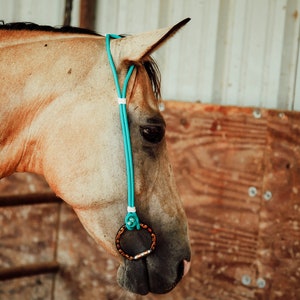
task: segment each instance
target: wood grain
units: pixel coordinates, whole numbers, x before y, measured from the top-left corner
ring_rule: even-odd
[[[0,208],[0,220],[1,224],[0,237],[0,268],[16,267],[27,263],[53,261],[54,257],[55,246],[57,232],[56,231],[58,204],[44,204],[42,205],[36,205],[33,207],[27,206],[23,206],[7,208]]]
[[[169,149],[179,190],[185,204],[189,220],[193,253],[193,269],[197,268],[197,272],[193,272],[192,277],[197,283],[197,287],[190,285],[194,299],[243,299],[244,296],[250,299],[254,299],[254,290],[242,284],[242,278],[246,275],[252,278],[256,273],[255,261],[258,245],[259,216],[261,194],[259,187],[262,183],[263,177],[263,161],[266,142],[267,122],[265,118],[254,119],[252,109],[227,108],[215,106],[208,106],[197,104],[192,105],[167,102],[164,114],[168,125],[167,136]],[[254,196],[249,196],[249,188],[255,187],[258,193]]]
[[[50,274],[45,274],[47,275],[43,275],[28,277],[20,278],[8,281],[0,282],[0,299],[3,300],[53,300],[53,279],[54,275]]]
[[[15,195],[15,196],[35,194],[38,193],[51,193],[51,189],[45,181],[43,177],[34,174],[28,173],[15,173],[8,177],[2,178],[0,181],[0,197],[10,196]]]
[[[207,105],[167,102],[164,114],[169,128],[168,135],[169,148],[180,193],[184,201],[189,219],[194,257],[192,265],[198,269],[191,277],[197,281],[198,296],[192,292],[196,299],[297,299],[300,294],[299,230],[298,225],[300,221],[299,211],[300,207],[299,189],[300,163],[299,146],[300,114],[295,112],[284,112],[269,110],[256,111],[250,108],[223,107]],[[256,188],[256,195],[249,196],[249,187]],[[248,285],[242,284],[245,277],[251,281]],[[264,200],[271,192],[271,200]]]
[[[272,191],[272,199],[262,201],[260,216],[260,223],[259,240],[260,248],[258,252],[258,275],[262,278],[266,278],[268,293],[267,291],[268,299],[299,299],[300,295],[300,187],[300,114],[296,113],[269,111],[268,118],[268,144],[264,161],[265,169],[263,187],[263,192]]]

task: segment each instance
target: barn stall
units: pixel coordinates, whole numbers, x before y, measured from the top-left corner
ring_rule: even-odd
[[[195,27],[183,29],[168,47],[160,49],[156,57],[161,67],[164,98],[177,101],[164,101],[163,113],[167,123],[167,141],[178,187],[188,215],[192,248],[192,269],[174,291],[164,296],[149,295],[144,297],[132,295],[119,288],[115,280],[117,265],[87,234],[71,209],[55,197],[42,178],[31,174],[16,174],[0,181],[0,237],[0,299],[128,299],[300,299],[300,206],[299,133],[300,129],[298,60],[299,50],[299,1],[245,1],[243,6],[240,1],[155,1],[151,4],[141,1],[128,1],[128,8],[124,7],[121,1],[111,1],[109,8],[106,0],[97,2],[95,22],[90,16],[85,26],[101,26],[105,32],[109,26],[117,32],[126,31],[130,32],[161,27],[171,24],[188,15],[200,26],[197,30],[199,39],[207,35],[206,48],[197,41],[193,48],[199,52],[192,61],[187,59],[193,53],[179,45],[195,37]],[[133,7],[145,11],[160,12],[158,20],[130,23],[130,16],[123,11]],[[115,25],[105,14],[112,6],[118,17]],[[80,13],[80,3],[74,1],[73,14]],[[4,1],[0,1],[0,12],[13,10],[3,6]],[[258,18],[257,12],[268,12],[266,19]],[[33,17],[34,8],[27,8],[26,14],[31,10],[30,20],[37,22]],[[50,21],[52,26],[63,22],[58,20]],[[257,33],[256,22],[263,30]],[[241,15],[247,17],[241,24]],[[65,8],[56,5],[60,12]]]

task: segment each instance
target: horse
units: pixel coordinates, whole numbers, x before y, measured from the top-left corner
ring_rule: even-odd
[[[91,31],[70,27],[57,28],[29,23],[13,23],[0,25],[0,121],[0,179],[15,172],[29,172],[42,175],[56,195],[72,207],[84,227],[94,240],[119,260],[120,264],[117,274],[117,282],[130,292],[143,295],[150,293],[162,294],[171,291],[190,268],[191,251],[188,233],[188,225],[182,202],[176,188],[173,172],[168,157],[165,136],[165,122],[159,110],[160,80],[158,67],[150,55],[190,20],[186,19],[173,26],[111,40],[110,47],[120,85],[124,83],[128,68],[134,66],[127,88],[126,105],[133,159],[135,205],[141,222],[148,224],[156,235],[155,249],[151,254],[135,260],[125,259],[116,248],[115,235],[124,221],[127,197],[126,168],[116,89],[105,49],[105,37]],[[134,229],[125,242],[128,251],[142,252],[147,247],[145,238]]]

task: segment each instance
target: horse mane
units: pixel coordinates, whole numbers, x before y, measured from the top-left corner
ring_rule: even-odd
[[[83,28],[76,27],[70,26],[66,26],[54,27],[46,25],[39,25],[35,23],[27,22],[22,22],[4,23],[4,21],[0,21],[0,30],[19,30],[36,31],[53,32],[81,34],[95,35],[100,36],[100,35],[95,32],[95,31]]]
[[[83,28],[70,26],[66,26],[54,27],[46,25],[39,25],[35,23],[29,22],[19,22],[5,23],[4,21],[0,21],[0,30],[16,30],[20,31],[22,30],[33,31],[56,32],[60,33],[83,34],[101,36],[101,35],[92,30],[87,29]],[[142,62],[142,64],[146,71],[151,82],[153,91],[156,98],[160,100],[161,94],[161,88],[160,90],[161,82],[161,75],[157,64],[153,58],[147,56],[147,59]],[[120,35],[123,36],[125,35]]]

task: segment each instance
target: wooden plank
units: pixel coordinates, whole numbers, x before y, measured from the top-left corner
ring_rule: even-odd
[[[32,194],[38,193],[42,194],[47,194],[51,193],[51,189],[45,181],[43,177],[34,174],[24,173],[15,173],[8,177],[2,178],[0,181],[0,197],[11,196],[16,196]]]
[[[11,268],[8,268],[0,269],[0,281],[4,281],[22,277],[34,276],[44,274],[51,273],[55,273],[59,270],[59,266],[57,262],[53,261],[53,262],[38,263],[30,264],[25,265]]]
[[[92,30],[96,29],[95,28],[95,19],[96,1],[94,0],[81,0],[80,3],[80,27]]]
[[[31,193],[33,194],[20,195],[0,196],[0,207],[7,207],[23,205],[32,205],[36,204],[53,203],[60,203],[61,199],[57,197],[56,197],[54,193]]]
[[[42,205],[26,206],[19,206],[0,208],[0,269],[17,267],[33,263],[44,263],[53,261],[55,258],[55,254],[57,234],[56,230],[57,228],[59,205],[61,204],[40,204]]]
[[[241,299],[245,296],[250,299],[254,299],[254,290],[242,284],[243,275],[253,276],[256,271],[253,266],[256,256],[258,244],[260,197],[260,188],[264,172],[262,162],[266,145],[267,122],[265,118],[265,111],[261,111],[262,118],[254,118],[253,109],[170,102],[166,102],[166,109],[164,113],[167,124],[167,138],[171,161],[174,167],[177,184],[188,214],[193,252],[193,265],[191,276],[187,278],[186,295],[191,295],[200,299]],[[258,191],[256,195],[249,195],[249,188],[254,188]]]
[[[260,215],[259,247],[258,256],[258,276],[266,281],[266,286],[268,299],[298,299],[300,294],[300,194],[300,113],[269,111],[268,118],[268,144],[264,161],[265,169],[264,183],[262,193],[271,195],[262,201]]]
[[[299,136],[300,124],[300,113],[261,110],[258,114],[254,109],[168,102],[164,113],[168,124],[168,139],[170,152],[180,192],[185,203],[189,220],[194,258],[191,276],[187,278],[188,291],[186,295],[198,295],[199,299],[295,299],[299,296],[300,270],[299,258],[300,254],[299,242],[300,176],[300,140]],[[246,192],[248,187],[256,187],[256,196],[250,197]],[[264,200],[271,196],[271,200]],[[226,127],[222,124],[231,124]]]
[[[0,300],[18,300],[22,299],[27,300],[55,300],[52,296],[53,285],[53,281],[54,275],[52,274],[45,274],[47,275],[42,275],[27,277],[6,281],[0,281]]]
[[[63,25],[66,26],[70,26],[71,24],[72,12],[73,0],[65,0],[65,5],[64,16],[64,20]]]
[[[43,178],[35,174],[15,174],[9,177],[1,179],[0,184],[0,215],[0,279],[8,279],[0,283],[0,300],[37,299],[52,299],[52,293],[54,274],[36,275],[51,272],[57,270],[57,264],[52,264],[55,257],[57,236],[57,228],[59,205],[56,198]],[[55,203],[49,204],[42,204],[42,203],[51,201]],[[12,278],[27,276],[22,278],[12,279]],[[37,205],[28,205],[33,203]]]

